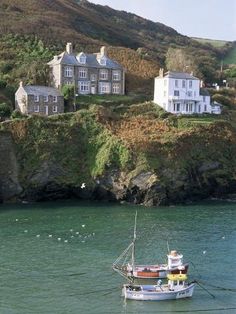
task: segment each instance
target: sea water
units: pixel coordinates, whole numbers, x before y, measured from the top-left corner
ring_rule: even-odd
[[[215,202],[184,206],[144,208],[140,206],[120,205],[108,203],[93,203],[65,201],[60,202],[14,205],[0,205],[0,314],[94,314],[133,313],[137,314],[160,313],[236,313],[236,203]],[[112,271],[111,267],[113,262],[129,244],[133,237],[134,215],[138,210],[137,227],[136,259],[138,263],[147,263],[166,262],[167,240],[170,249],[180,251],[184,256],[184,261],[190,263],[189,274],[190,280],[198,280],[207,291],[197,285],[192,298],[173,301],[150,302],[146,301],[124,301],[121,295],[121,289],[126,280]]]

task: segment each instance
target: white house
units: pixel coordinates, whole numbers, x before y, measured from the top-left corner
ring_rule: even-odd
[[[160,106],[165,110],[174,114],[197,114],[208,113],[221,114],[221,105],[217,103],[211,104],[210,96],[207,90],[200,87],[200,80],[191,74],[179,72],[169,71],[164,74],[163,69],[160,69],[159,76],[155,78],[154,97],[154,102]]]

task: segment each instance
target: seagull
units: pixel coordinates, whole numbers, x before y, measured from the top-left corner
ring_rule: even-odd
[[[85,183],[82,183],[81,188],[82,189],[84,189],[86,187]]]

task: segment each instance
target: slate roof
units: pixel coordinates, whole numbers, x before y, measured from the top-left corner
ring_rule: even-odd
[[[173,71],[169,71],[165,73],[164,77],[167,78],[183,79],[198,80],[199,80],[199,79],[188,73]]]
[[[207,89],[201,88],[200,89],[200,95],[203,96],[210,96],[210,95]]]
[[[115,61],[107,57],[106,58],[106,65],[102,65],[98,62],[97,58],[100,58],[100,53],[90,54],[83,53],[84,56],[86,56],[86,62],[85,64],[79,63],[79,53],[77,56],[73,54],[69,54],[66,52],[64,52],[59,55],[54,57],[54,59],[49,62],[48,65],[54,65],[58,64],[71,65],[100,68],[123,69],[121,65]]]
[[[22,86],[22,87],[28,95],[42,96],[62,96],[59,90],[55,88],[51,87],[44,86],[30,85],[25,85],[27,86]]]

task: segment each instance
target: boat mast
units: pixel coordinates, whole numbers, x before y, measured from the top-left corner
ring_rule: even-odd
[[[136,236],[136,232],[137,216],[137,212],[136,210],[135,216],[134,231],[132,250],[132,256],[131,260],[132,264],[132,268],[134,271],[135,257],[135,246]]]

